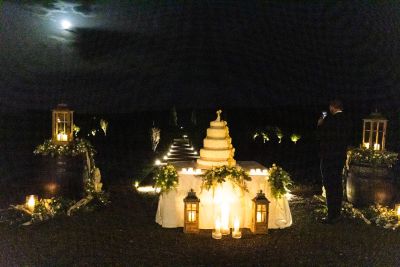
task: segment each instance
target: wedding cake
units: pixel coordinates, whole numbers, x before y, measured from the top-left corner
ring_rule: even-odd
[[[217,119],[210,122],[210,128],[207,129],[207,136],[203,141],[204,147],[200,151],[200,157],[197,161],[198,165],[204,168],[217,167],[225,165],[234,166],[236,165],[236,161],[234,159],[234,154],[235,150],[232,145],[228,127],[226,121],[221,120],[220,116],[223,111],[219,110],[217,112]]]

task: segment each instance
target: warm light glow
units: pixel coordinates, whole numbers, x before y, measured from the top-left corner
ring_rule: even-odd
[[[229,235],[230,233],[229,221],[230,215],[230,206],[227,202],[223,202],[221,205],[221,222],[222,234],[225,235]]]
[[[155,166],[156,165],[158,166],[162,164],[160,160],[158,158],[155,162]]]
[[[164,160],[168,160],[168,156],[165,155],[163,158]]]
[[[62,29],[67,30],[71,28],[72,26],[71,22],[67,20],[63,20],[62,19],[61,24]]]
[[[196,222],[196,211],[188,211],[188,221],[191,222]]]
[[[262,212],[261,211],[257,211],[257,213],[256,218],[257,216],[256,221],[258,223],[263,222],[262,217]]]
[[[139,187],[139,181],[135,181],[134,185],[136,189],[137,188]]]
[[[219,218],[217,218],[215,222],[215,229],[212,233],[212,238],[215,239],[220,239],[222,238],[221,229],[221,223]]]
[[[138,192],[145,193],[158,193],[162,190],[159,188],[155,188],[151,186],[144,186],[142,187],[138,187],[137,190]]]
[[[396,208],[395,206],[397,216],[400,218],[400,204],[396,204]]]
[[[234,228],[232,233],[232,237],[237,239],[241,238],[240,225],[239,218],[236,217],[234,221]]]
[[[365,148],[369,149],[370,148],[370,144],[367,142],[365,142],[364,145]]]
[[[189,137],[187,135],[183,135],[183,139],[184,137],[185,139]]]
[[[192,168],[182,168],[181,170],[181,174],[196,175],[201,175],[202,173],[201,169],[195,169],[191,167]]]
[[[68,135],[64,133],[61,133],[57,134],[57,141],[68,141]]]
[[[380,150],[380,144],[376,144],[378,143],[374,144],[374,150]]]
[[[264,176],[268,175],[268,171],[269,170],[265,169],[262,170],[258,168],[256,169],[250,169],[250,170],[249,174],[253,176],[258,176],[256,175]]]
[[[26,206],[31,212],[33,212],[36,205],[36,196],[34,195],[30,195],[27,197]]]

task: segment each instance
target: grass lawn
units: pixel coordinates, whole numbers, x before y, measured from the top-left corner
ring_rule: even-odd
[[[124,186],[114,186],[111,191],[111,203],[108,207],[91,213],[87,213],[72,217],[62,217],[29,227],[11,227],[0,224],[0,266],[63,266],[67,265],[92,266],[138,266],[171,265],[176,266],[189,265],[212,266],[220,265],[229,266],[251,265],[272,266],[398,266],[400,262],[400,231],[387,230],[365,224],[361,221],[346,219],[335,225],[322,225],[313,216],[313,205],[310,197],[298,198],[291,203],[292,214],[294,219],[292,227],[280,230],[270,230],[268,236],[257,236],[244,229],[243,239],[235,240],[228,236],[220,240],[212,240],[210,230],[202,230],[199,235],[184,235],[181,229],[163,229],[154,222],[157,198],[142,196]]]

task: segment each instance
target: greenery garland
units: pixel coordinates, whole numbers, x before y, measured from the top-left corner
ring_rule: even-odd
[[[215,167],[211,169],[206,171],[202,176],[202,184],[201,189],[205,188],[207,191],[211,188],[214,190],[217,185],[222,183],[226,181],[227,179],[240,188],[244,191],[249,192],[245,181],[251,181],[251,177],[240,167],[232,167],[223,165],[225,166]]]
[[[159,188],[161,193],[162,192],[167,192],[172,189],[177,187],[178,185],[178,174],[174,166],[170,164],[166,165],[158,168],[154,177],[155,184],[155,188]]]
[[[270,184],[272,196],[278,199],[285,195],[285,194],[289,192],[288,187],[290,187],[293,183],[289,174],[289,173],[284,170],[280,167],[275,164],[273,164],[271,168],[268,169],[268,180]]]
[[[367,165],[371,165],[377,167],[382,167],[391,168],[395,165],[398,160],[398,153],[393,152],[389,151],[378,151],[370,149],[364,148],[353,148],[348,150],[347,154],[348,160],[347,158],[348,165],[352,164]]]

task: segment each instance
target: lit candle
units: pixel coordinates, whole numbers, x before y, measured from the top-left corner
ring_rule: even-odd
[[[400,204],[396,204],[396,208],[394,209],[396,209],[396,213],[399,219],[400,219]]]
[[[262,217],[262,212],[261,211],[257,211],[256,219],[257,223],[263,222]]]
[[[374,150],[380,150],[380,144],[376,144],[378,143],[374,144]]]
[[[261,173],[261,169],[257,168],[256,171],[257,174],[260,174]]]
[[[68,135],[67,134],[63,134],[63,141],[68,141]]]
[[[195,222],[196,220],[196,211],[189,211],[188,214],[189,212],[188,217],[188,221],[191,222]]]
[[[370,148],[370,144],[367,142],[365,142],[364,145],[365,148],[369,149]]]
[[[188,172],[191,174],[193,174],[193,168],[191,167],[192,168],[188,168]]]
[[[215,239],[220,239],[222,238],[221,229],[221,223],[219,219],[216,219],[215,224],[215,229],[212,233],[212,238]]]
[[[242,234],[241,234],[239,226],[240,226],[239,221],[240,220],[236,217],[234,221],[234,228],[232,233],[232,237],[237,239],[241,238]]]
[[[223,235],[229,235],[230,233],[229,221],[230,213],[230,208],[228,203],[222,203],[221,206],[221,221],[222,229],[221,231]]]
[[[26,202],[26,206],[29,211],[33,212],[36,205],[36,203],[37,197],[34,195],[29,195],[28,197],[27,195]]]
[[[186,174],[187,173],[187,169],[186,168],[182,168],[182,173]]]
[[[250,175],[254,175],[255,173],[255,169],[250,169]]]

